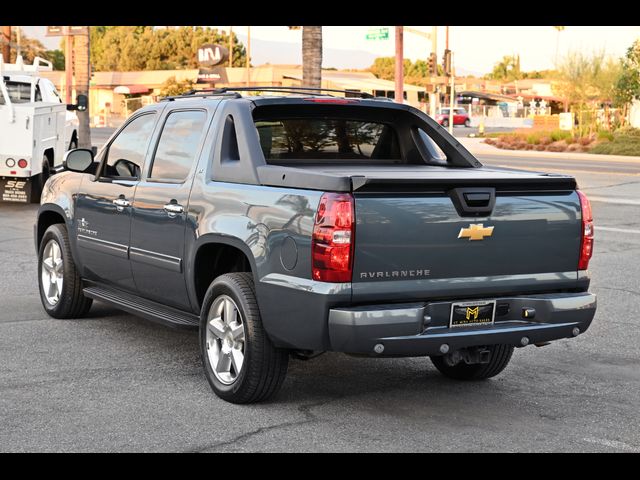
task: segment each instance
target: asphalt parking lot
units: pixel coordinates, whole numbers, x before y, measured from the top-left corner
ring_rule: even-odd
[[[637,312],[640,299],[640,162],[611,164],[559,161],[555,168],[575,173],[583,189],[592,196],[596,227],[595,256],[591,263],[592,289],[599,297],[598,312],[590,330],[576,339],[562,340],[542,348],[531,346],[517,350],[509,367],[499,377],[480,383],[456,383],[441,376],[427,359],[365,359],[330,352],[307,362],[292,360],[283,389],[270,403],[246,406],[229,405],[213,395],[202,373],[196,333],[175,331],[95,303],[87,319],[57,320],[47,317],[39,302],[32,230],[37,206],[0,203],[0,451],[414,451],[595,451],[640,452],[640,318]],[[485,163],[514,164],[520,167],[542,168],[535,160],[485,157]]]

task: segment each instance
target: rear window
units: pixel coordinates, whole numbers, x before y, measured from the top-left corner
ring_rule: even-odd
[[[401,155],[396,131],[391,125],[372,121],[324,117],[322,118],[289,118],[262,120],[255,123],[259,134],[261,147],[267,161],[290,161],[303,160],[337,162],[344,160],[352,161],[363,160],[400,161]]]
[[[27,83],[10,81],[5,81],[6,89],[12,104],[29,103],[31,100],[31,84]],[[35,101],[38,102],[42,101],[40,90],[39,86],[36,85],[35,90]],[[0,105],[4,105],[6,101],[3,94],[0,92]]]

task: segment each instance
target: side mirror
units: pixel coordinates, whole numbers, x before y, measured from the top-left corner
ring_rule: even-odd
[[[82,94],[77,96],[77,110],[80,111],[86,111],[88,107],[88,97]]]
[[[88,106],[88,97],[85,95],[81,94],[77,96],[77,103],[75,104],[67,104],[66,109],[70,111],[76,110],[79,111],[86,111]]]
[[[93,164],[94,160],[94,156],[92,150],[86,149],[75,149],[67,152],[64,157],[63,164],[64,169],[70,171],[80,173],[86,173]]]

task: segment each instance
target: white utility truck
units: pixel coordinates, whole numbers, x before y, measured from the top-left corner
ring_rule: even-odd
[[[63,103],[53,83],[48,79],[39,76],[39,72],[52,70],[52,63],[36,57],[31,65],[25,65],[22,58],[18,56],[15,64],[6,64],[0,54],[0,202],[39,202],[43,186],[55,167],[62,165],[64,152],[78,146],[78,120],[74,110],[86,110],[88,97],[78,94],[78,105],[67,105]]]

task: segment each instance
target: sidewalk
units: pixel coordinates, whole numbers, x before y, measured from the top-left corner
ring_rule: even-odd
[[[488,144],[484,143],[484,138],[457,137],[457,140],[472,153],[477,155],[508,156],[563,159],[582,160],[602,162],[640,163],[640,157],[636,156],[612,155],[591,154],[587,153],[567,152],[553,152],[526,150],[508,150],[500,149]]]

